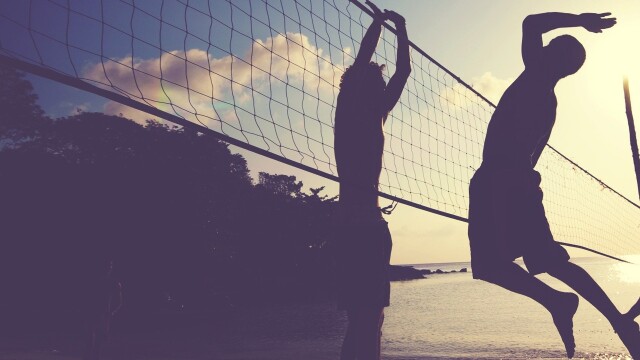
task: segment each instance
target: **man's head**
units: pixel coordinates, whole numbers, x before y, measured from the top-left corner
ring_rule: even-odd
[[[370,62],[359,69],[355,69],[353,65],[347,68],[341,77],[340,85],[340,89],[351,88],[355,86],[362,91],[366,91],[368,96],[374,98],[383,94],[386,87],[386,84],[383,77],[383,72],[385,68],[385,65],[380,65],[374,62]],[[355,76],[355,71],[360,71],[360,76]]]
[[[545,66],[548,70],[551,76],[559,80],[560,79],[577,72],[582,66],[586,58],[586,52],[582,44],[575,38],[569,35],[564,35],[553,38],[548,45],[544,47],[544,56]]]

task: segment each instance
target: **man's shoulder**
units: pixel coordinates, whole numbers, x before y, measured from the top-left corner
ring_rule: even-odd
[[[498,105],[498,108],[512,108],[527,112],[534,110],[546,105],[554,106],[558,103],[554,92],[549,90],[549,87],[541,79],[541,74],[531,71],[525,71],[506,89]],[[533,109],[527,109],[527,105],[532,105]]]

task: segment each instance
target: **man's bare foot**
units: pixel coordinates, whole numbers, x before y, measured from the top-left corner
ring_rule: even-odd
[[[640,359],[640,326],[633,319],[623,315],[618,323],[614,325],[614,329],[622,341],[625,346],[628,350],[633,359]]]
[[[554,323],[560,335],[565,347],[568,358],[573,358],[575,351],[575,343],[573,331],[573,317],[577,310],[579,302],[578,296],[572,293],[563,293],[559,298],[553,309],[550,309]]]

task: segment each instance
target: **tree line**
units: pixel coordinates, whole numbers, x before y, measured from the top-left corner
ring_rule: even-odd
[[[121,117],[92,112],[80,112],[68,117],[50,118],[39,106],[32,86],[22,73],[0,65],[0,229],[0,279],[3,286],[0,297],[0,312],[72,312],[81,306],[85,285],[99,277],[107,259],[114,259],[116,277],[123,283],[127,311],[198,311],[253,302],[296,301],[327,297],[330,292],[331,216],[337,197],[323,195],[323,188],[303,190],[304,185],[293,176],[260,173],[258,179],[252,179],[245,158],[231,152],[226,144],[209,136],[149,120],[145,126]]]

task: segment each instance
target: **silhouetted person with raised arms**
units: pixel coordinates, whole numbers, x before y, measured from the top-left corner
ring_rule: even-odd
[[[109,336],[111,320],[120,309],[123,303],[122,296],[122,287],[120,283],[112,277],[113,267],[113,261],[109,260],[106,263],[103,276],[93,282],[89,285],[89,289],[87,308],[87,315],[88,336],[83,360],[98,360],[100,349],[103,343]]]
[[[578,306],[578,296],[553,289],[533,276],[545,272],[565,283],[593,305],[605,316],[633,354],[630,344],[638,338],[638,326],[633,320],[621,314],[596,282],[580,267],[570,262],[568,252],[555,241],[546,218],[542,202],[543,194],[539,187],[541,180],[540,175],[534,169],[549,138],[555,121],[557,102],[554,89],[559,80],[578,71],[586,58],[585,50],[578,40],[568,35],[558,36],[543,47],[542,34],[555,29],[570,27],[583,27],[589,31],[598,33],[615,25],[616,21],[610,13],[577,15],[560,13],[546,13],[527,16],[523,23],[522,57],[526,68],[504,93],[490,121],[485,141],[482,164],[473,177],[470,188],[469,235],[471,250],[473,276],[534,299],[549,311],[564,343],[568,357],[574,354],[573,318]],[[512,261],[522,256],[528,272]]]
[[[378,204],[378,186],[381,169],[384,144],[383,126],[390,111],[398,101],[411,71],[410,66],[409,47],[404,18],[395,12],[389,11],[381,12],[373,3],[367,2],[374,14],[373,20],[364,37],[354,63],[342,76],[335,114],[335,154],[340,181],[337,247],[338,307],[347,311],[349,322],[341,353],[341,359],[375,360],[380,358],[380,340],[384,306],[389,306],[389,288],[388,269],[392,244],[391,236]],[[386,85],[382,75],[384,67],[371,61],[379,39],[383,22],[388,19],[395,24],[398,36],[396,71]]]

